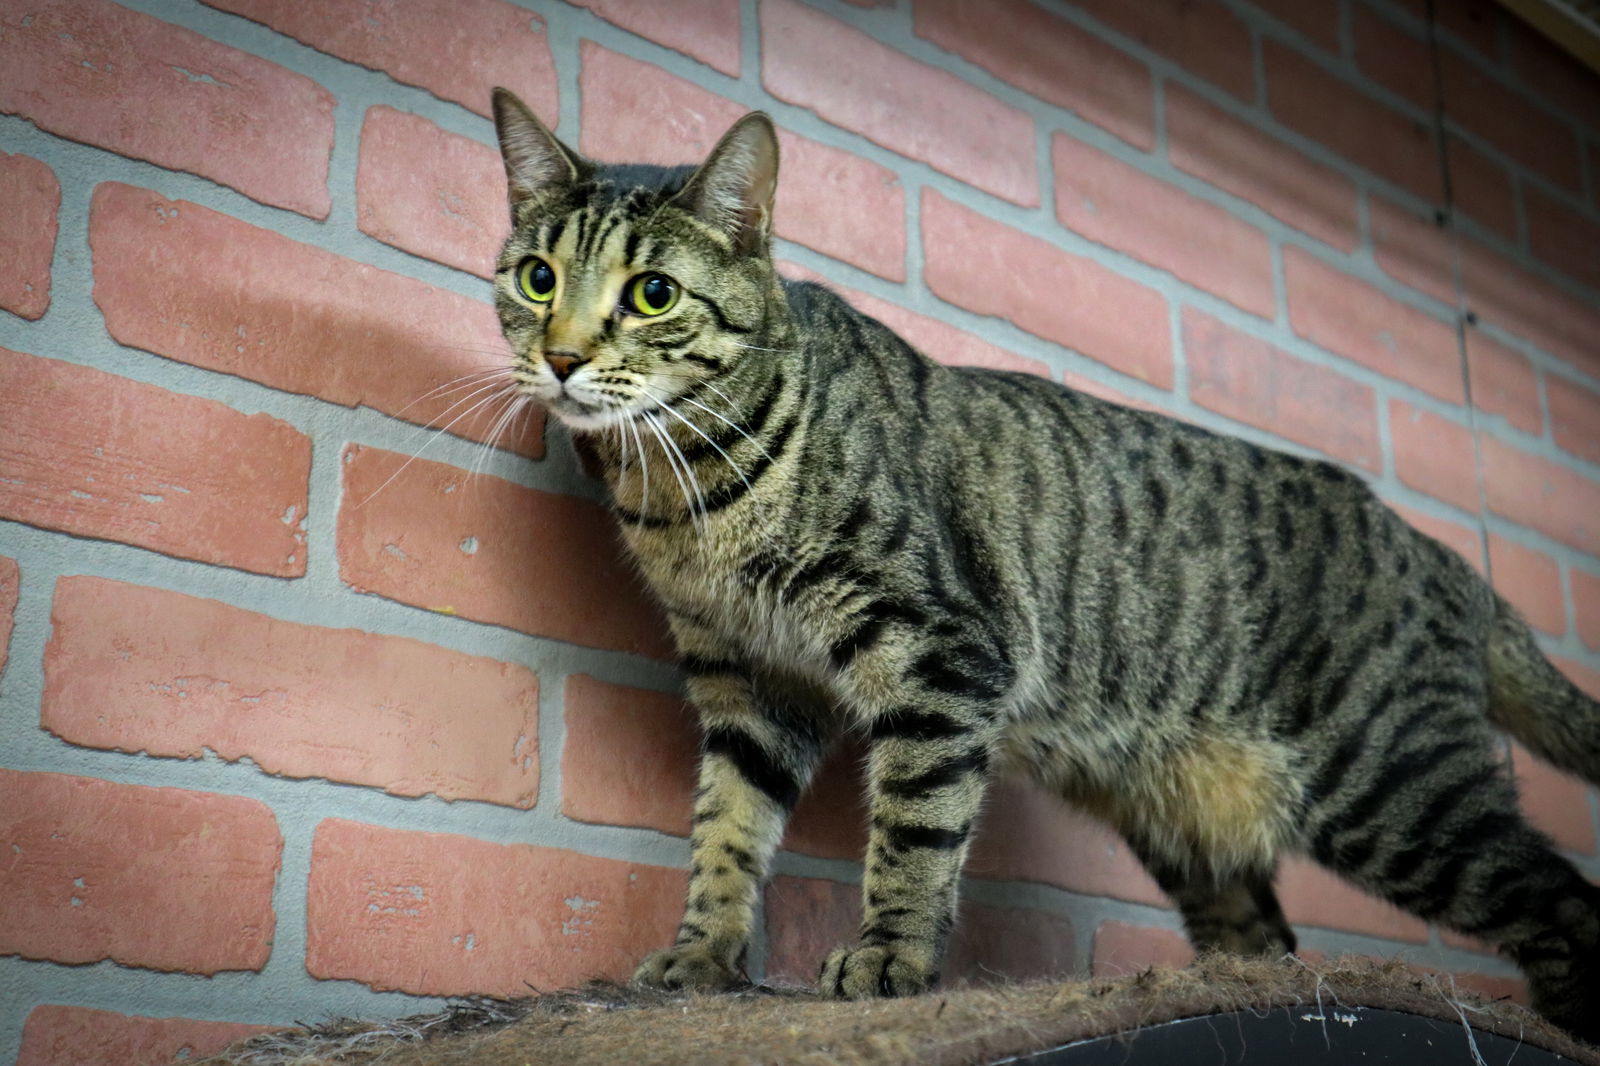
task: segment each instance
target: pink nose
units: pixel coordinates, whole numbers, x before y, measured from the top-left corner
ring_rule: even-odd
[[[552,351],[545,353],[545,360],[551,368],[558,380],[565,381],[574,368],[586,361],[578,353],[570,351]]]

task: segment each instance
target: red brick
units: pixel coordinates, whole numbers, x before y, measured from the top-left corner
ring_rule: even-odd
[[[895,281],[905,280],[905,192],[895,172],[849,152],[780,129],[780,179],[774,218],[777,234]],[[583,152],[596,158],[668,164],[699,163],[747,108],[647,64],[586,41],[582,42]]]
[[[1287,25],[1297,30],[1325,49],[1336,52],[1340,49],[1340,0],[1254,0],[1255,6],[1264,10]]]
[[[949,987],[1041,978],[1066,973],[1074,962],[1074,936],[1069,920],[1035,909],[994,907],[963,900],[943,968],[942,986]],[[810,985],[828,951],[855,938],[862,911],[860,886],[820,879],[780,876],[773,878],[765,890],[767,925],[767,979]]]
[[[1588,554],[1600,556],[1600,485],[1567,467],[1508,445],[1489,435],[1480,434],[1487,506],[1496,513],[1530,527]]]
[[[1461,404],[1465,399],[1459,351],[1454,328],[1427,313],[1384,294],[1378,288],[1358,280],[1297,247],[1285,247],[1283,254],[1290,324],[1298,336],[1391,378],[1414,385],[1444,400]]]
[[[1446,136],[1453,202],[1458,212],[1497,232],[1509,241],[1519,241],[1519,225],[1512,178],[1507,168],[1459,137]]]
[[[1005,782],[993,787],[965,871],[969,877],[997,880],[1017,880],[1052,885],[1085,895],[1108,896],[1138,903],[1167,906],[1166,898],[1121,838],[1099,822],[1069,807],[1060,799],[1036,787],[1018,782]]]
[[[1117,249],[1260,316],[1272,317],[1276,304],[1270,245],[1263,231],[1238,219],[1222,208],[1183,191],[1086,144],[1058,133],[1053,139],[1056,216],[1064,225],[1089,239]]]
[[[8,206],[0,218],[0,308],[26,319],[36,320],[43,316],[50,303],[51,269],[57,231],[61,186],[49,166],[29,156],[0,153],[0,200]]]
[[[529,987],[562,988],[595,977],[624,978],[646,951],[669,944],[681,914],[686,877],[681,871],[529,845],[500,845],[463,836],[398,830],[330,818],[319,825],[314,836],[307,894],[307,971],[316,978],[358,980],[379,991],[396,990],[424,995],[526,995]]]
[[[356,185],[359,228],[374,238],[417,255],[487,278],[492,277],[495,259],[510,227],[500,154],[480,142],[445,131],[427,119],[380,105],[368,109],[363,125]]]
[[[1451,947],[1455,947],[1485,955],[1494,955],[1498,953],[1498,949],[1486,942],[1454,931],[1442,926],[1437,929],[1442,943]]]
[[[1452,973],[1443,973],[1439,976],[1447,988],[1463,990],[1493,1001],[1507,1001],[1530,1007],[1530,1000],[1526,981],[1520,978],[1469,972]]]
[[[10,639],[14,626],[14,617],[19,598],[20,586],[20,571],[17,561],[8,557],[0,556],[0,674],[2,676],[7,659]]]
[[[283,843],[270,810],[257,800],[170,788],[150,788],[53,773],[27,773],[0,769],[0,838],[10,846],[6,864],[0,864],[0,893],[8,902],[0,914],[0,953],[73,964],[109,959],[128,966],[206,974],[235,970],[259,970],[268,960],[275,924],[271,898]]]
[[[862,912],[862,887],[823,879],[778,875],[769,880],[764,892],[767,942],[766,979],[785,983],[809,985],[814,982],[822,961],[835,946],[853,941],[857,935]]]
[[[1580,190],[1579,143],[1572,128],[1508,88],[1483,70],[1481,66],[1448,48],[1439,49],[1439,73],[1446,116],[1507,153],[1514,160],[1574,193]]]
[[[1509,65],[1519,82],[1544,101],[1592,128],[1600,128],[1600,79],[1593,70],[1542,33],[1519,19],[1505,19],[1504,23]],[[1592,170],[1591,176],[1600,176]]]
[[[1019,355],[934,318],[913,312],[898,305],[835,283],[815,272],[790,262],[779,262],[780,272],[787,277],[825,284],[848,300],[854,307],[888,326],[919,350],[942,363],[954,366],[973,366],[1033,373],[1046,378],[1053,377],[1050,368],[1042,362]]]
[[[1600,670],[1596,670],[1569,659],[1552,656],[1551,661],[1576,685],[1593,699],[1600,700]]]
[[[1443,196],[1433,132],[1427,123],[1408,116],[1368,95],[1277,41],[1263,41],[1267,78],[1267,96],[1272,113],[1288,126],[1324,145],[1372,173],[1432,202]]]
[[[1203,407],[1321,451],[1344,462],[1376,472],[1382,468],[1375,391],[1332,370],[1295,358],[1266,342],[1239,331],[1194,308],[1183,309],[1183,333],[1191,399]]]
[[[1553,438],[1559,447],[1590,462],[1600,463],[1600,393],[1559,376],[1545,375]]]
[[[1478,530],[1401,504],[1389,503],[1390,507],[1417,530],[1451,548],[1482,573],[1486,570],[1482,538]]]
[[[1242,100],[1253,103],[1256,92],[1251,34],[1242,19],[1217,0],[1146,0],[1140,3],[1128,3],[1123,0],[1081,0],[1075,5],[1108,26],[1209,81]]]
[[[1469,326],[1465,335],[1473,405],[1484,413],[1504,417],[1511,426],[1535,436],[1542,434],[1544,421],[1539,398],[1537,373],[1524,355]]]
[[[1181,968],[1187,966],[1194,958],[1194,950],[1183,934],[1173,930],[1135,925],[1118,921],[1104,921],[1096,930],[1093,943],[1092,972],[1095,977],[1117,976],[1139,972],[1154,966]]]
[[[1567,630],[1565,602],[1559,566],[1555,560],[1544,553],[1491,533],[1488,541],[1491,572],[1495,589],[1520,612],[1527,621],[1537,629],[1558,637],[1563,636]]]
[[[1315,161],[1171,81],[1166,86],[1168,153],[1173,165],[1250,202],[1285,223],[1347,252],[1355,250],[1358,239],[1357,196],[1353,180]]]
[[[561,758],[562,814],[582,822],[642,827],[680,836],[689,835],[700,735],[693,712],[681,697],[602,682],[581,674],[568,675],[565,685],[565,733]]]
[[[861,862],[866,850],[869,815],[866,800],[866,785],[862,769],[866,760],[865,745],[849,737],[828,755],[800,800],[787,826],[781,845],[783,850],[850,862]]]
[[[1448,304],[1456,304],[1457,296],[1454,272],[1454,244],[1450,235],[1431,218],[1418,215],[1378,195],[1368,197],[1369,213],[1375,260],[1383,271],[1398,281]]]
[[[995,195],[1029,207],[1039,203],[1033,118],[948,72],[917,61],[855,29],[795,0],[762,0],[763,82],[768,92],[789,103],[814,110],[826,120]]]
[[[1600,140],[1590,140],[1587,145],[1588,171],[1590,177],[1590,200],[1596,207],[1600,209]]]
[[[1071,348],[1141,380],[1169,389],[1174,379],[1166,299],[1156,291],[1113,272],[1093,260],[1062,251],[1049,241],[1014,230],[952,201],[933,190],[923,190],[924,282],[940,298],[978,313],[1005,317],[1026,331]],[[1006,284],[973,284],[973,278],[1007,279]]]
[[[1480,499],[1471,431],[1468,427],[1398,399],[1390,399],[1388,407],[1391,443],[1396,473],[1402,483],[1472,513],[1480,511]]]
[[[1351,24],[1355,59],[1360,70],[1374,81],[1422,109],[1432,112],[1437,101],[1433,76],[1433,65],[1428,41],[1389,19],[1367,3],[1352,4]]]
[[[1498,20],[1495,3],[1491,0],[1440,0],[1432,9],[1438,26],[1486,58],[1495,59],[1498,51]]]
[[[1600,352],[1595,349],[1594,338],[1600,335],[1600,303],[1581,301],[1553,286],[1550,282],[1471,239],[1461,240],[1461,258],[1465,292],[1470,308],[1482,319],[1500,327],[1594,375],[1600,375]]]
[[[175,393],[92,369],[0,349],[0,439],[0,517],[77,535],[114,540],[180,557],[278,576],[305,574],[304,532],[311,454],[311,441],[288,425],[265,414],[245,415],[215,401]]]
[[[1125,406],[1176,416],[1169,406],[1161,406],[1138,399],[1083,375],[1070,371],[1063,371],[1062,376],[1062,383],[1070,389]]]
[[[1523,810],[1536,827],[1549,834],[1562,848],[1591,855],[1596,853],[1595,825],[1591,814],[1588,789],[1584,782],[1560,771],[1534,756],[1519,744],[1512,742],[1512,759]]]
[[[228,186],[261,202],[322,219],[329,213],[328,169],[333,143],[333,96],[308,78],[175,25],[103,0],[61,0],[42,8],[12,8],[0,17],[0,64],[8,73],[0,84],[0,112],[18,114],[51,133],[172,169],[188,171]]]
[[[210,5],[261,22],[320,51],[384,73],[402,83],[414,85],[485,116],[490,115],[490,93],[495,85],[508,87],[553,124],[558,108],[556,78],[544,17],[501,0],[460,0],[444,6],[429,0],[386,0],[382,3],[302,3],[297,0],[203,0]]]
[[[1426,943],[1429,937],[1426,924],[1387,903],[1357,889],[1306,859],[1288,858],[1279,868],[1276,885],[1287,918],[1293,924],[1335,929],[1416,943]]]
[[[733,77],[740,74],[740,0],[698,0],[694,3],[665,6],[654,0],[569,0],[574,4],[589,9],[602,18],[671,49],[678,51]]]
[[[115,340],[171,358],[346,406],[367,406],[420,425],[443,423],[467,405],[452,408],[454,392],[441,386],[488,367],[510,367],[510,358],[491,305],[324,251],[200,206],[122,184],[103,183],[93,193],[90,226],[95,278],[94,297]],[[484,440],[499,404],[490,402],[451,431]],[[515,442],[525,454],[542,455],[542,413]]]
[[[1076,967],[1074,927],[1067,918],[1034,908],[989,906],[966,900],[961,903],[958,921],[943,968],[945,986],[990,986],[1004,983],[1066,976]]]
[[[612,519],[601,506],[577,498],[529,489],[493,476],[472,477],[456,467],[351,444],[343,452],[344,488],[337,535],[341,578],[353,588],[428,609],[569,642],[661,657],[670,652],[665,624],[646,597],[624,556]],[[574,545],[583,546],[583,566],[570,565]]]
[[[982,67],[995,76],[1052,105],[1068,110],[1139,148],[1150,149],[1155,143],[1152,75],[1146,65],[1099,38],[1026,0],[919,0],[913,7],[916,34]]]
[[[739,0],[699,0],[695,3],[666,6],[646,0],[569,0],[582,8],[588,8],[603,19],[699,61],[732,77],[739,77]]]
[[[1579,569],[1569,569],[1569,581],[1575,609],[1576,629],[1584,645],[1592,650],[1600,651],[1600,576]]]
[[[1540,190],[1530,182],[1524,189],[1524,204],[1528,227],[1529,247],[1535,256],[1574,279],[1594,289],[1600,289],[1600,223]]]
[[[538,683],[527,668],[456,652],[406,638],[296,624],[210,600],[92,577],[58,578],[46,654],[41,726],[70,744],[196,760],[210,751],[231,762],[247,757],[266,773],[379,787],[394,795],[473,799],[522,808],[534,806],[538,784]]]
[[[134,1016],[74,1006],[44,1005],[32,1009],[24,1023],[17,1066],[78,1066],[89,1063],[115,1063],[119,1066],[168,1066],[215,1054],[233,1042],[277,1027],[172,1017],[160,1018]]]

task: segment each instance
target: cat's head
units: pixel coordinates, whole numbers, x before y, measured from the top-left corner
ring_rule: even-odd
[[[575,430],[602,429],[667,404],[759,350],[776,286],[770,256],[771,221],[779,152],[773,125],[763,113],[751,113],[735,123],[698,168],[600,164],[584,159],[561,143],[510,91],[494,90],[495,121],[508,178],[513,228],[496,264],[495,297],[502,328],[514,354],[517,385]]]

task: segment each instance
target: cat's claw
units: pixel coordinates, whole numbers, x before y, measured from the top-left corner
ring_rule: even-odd
[[[819,973],[818,992],[823,996],[848,999],[886,998],[913,995],[926,990],[937,978],[930,961],[912,955],[900,948],[882,945],[840,946],[828,956]]]
[[[710,992],[726,991],[747,983],[745,978],[704,945],[687,943],[656,951],[645,958],[636,969],[632,979],[635,984],[674,991],[683,990]]]

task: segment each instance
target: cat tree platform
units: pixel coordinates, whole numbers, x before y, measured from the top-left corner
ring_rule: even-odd
[[[1121,978],[959,989],[895,1001],[827,1002],[798,989],[758,989],[722,996],[674,995],[601,984],[509,1002],[473,1000],[434,1014],[389,1023],[346,1020],[255,1036],[204,1062],[217,1066],[648,1066],[665,1063],[704,1066],[967,1066],[975,1063],[1026,1066],[1332,1066],[1336,1064],[1535,1066],[1570,1062],[1600,1066],[1600,1050],[1579,1044],[1520,1006],[1486,1002],[1453,989],[1445,978],[1413,972],[1399,963],[1344,958],[1313,966],[1294,959],[1259,961],[1213,956],[1183,970],[1157,968]]]

